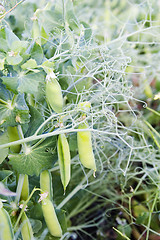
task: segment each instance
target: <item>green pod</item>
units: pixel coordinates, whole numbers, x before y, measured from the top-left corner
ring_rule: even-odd
[[[24,177],[23,185],[22,188],[21,195],[20,199],[26,201],[28,199],[29,195],[29,186],[28,175],[25,174]]]
[[[14,238],[14,236],[11,222],[10,217],[7,211],[2,207],[1,209],[0,207],[0,239],[3,240],[13,240]]]
[[[51,173],[47,170],[43,170],[45,171],[41,172],[40,177],[40,188],[41,188],[43,192],[48,192],[48,194],[47,198],[51,200],[52,200],[53,195],[52,192],[52,180]]]
[[[8,128],[7,126],[7,132],[9,137],[9,141],[11,142],[19,140],[19,135],[18,134],[17,127],[13,127],[9,126]],[[21,146],[19,143],[18,145],[12,146],[11,145],[10,150],[14,153],[19,153],[21,148]]]
[[[156,79],[155,86],[156,90],[159,91],[160,91],[160,80],[158,79]]]
[[[61,89],[61,87],[57,80],[53,78],[50,78],[50,79],[46,81],[46,97],[52,109],[57,113],[61,113],[63,110],[63,99]]]
[[[53,205],[51,201],[47,198],[46,198],[42,200],[42,210],[45,221],[49,231],[52,236],[57,237],[61,237],[62,235],[62,230],[59,222]]]
[[[32,38],[33,38],[35,42],[41,46],[41,32],[39,24],[37,19],[33,19],[32,34]]]
[[[91,132],[89,131],[79,131],[81,132],[77,132],[77,140],[79,156],[80,160],[84,167],[91,169],[95,171],[96,171],[96,167],[95,160],[92,147],[91,134]],[[79,129],[87,129],[89,127],[87,122],[83,123],[81,123],[78,128]]]
[[[144,95],[145,94],[147,98],[153,99],[153,95],[151,86],[147,83],[145,83],[144,91]]]
[[[32,240],[34,239],[32,227],[30,222],[28,218],[25,213],[25,211],[22,215],[21,220],[21,231],[22,239],[25,240]]]
[[[43,27],[42,25],[41,32],[41,44],[44,45],[47,41],[49,37],[44,28]]]
[[[58,158],[60,169],[61,180],[64,188],[65,191],[67,186],[70,180],[71,170],[70,164],[71,160],[69,146],[67,139],[65,135],[66,134],[60,134],[58,138],[58,142],[57,146],[58,152]]]

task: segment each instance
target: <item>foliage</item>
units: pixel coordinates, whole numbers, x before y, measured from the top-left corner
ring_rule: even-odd
[[[97,1],[75,0],[31,1],[1,1],[0,16],[0,149],[0,179],[3,184],[1,199],[7,201],[2,205],[10,215],[14,232],[15,239],[22,239],[22,216],[27,207],[26,215],[31,223],[35,239],[132,239],[155,239],[159,234],[159,158],[160,140],[159,129],[159,67],[157,63],[159,59],[159,20],[158,1],[117,1],[103,0]],[[40,202],[44,196],[40,184],[39,176],[42,171],[48,169],[52,175],[53,195],[52,202],[55,206],[57,217],[64,235],[60,238],[52,237],[45,223]],[[80,161],[78,151],[77,132],[83,130],[78,127],[81,123],[88,122],[87,131],[91,133],[93,152],[95,157],[97,173],[94,179],[92,170],[86,169]],[[64,194],[60,176],[60,169],[58,161],[57,142],[59,134],[64,134],[69,144],[71,159],[71,178]],[[57,98],[53,93],[52,105],[46,93],[46,82],[56,78],[56,83],[63,96],[63,110],[58,111],[54,108]],[[25,173],[29,176],[30,195],[27,200],[20,197]],[[16,127],[18,139],[14,136],[10,136],[8,128]],[[82,102],[90,102],[90,109],[79,107]],[[4,195],[7,190],[9,195]],[[62,165],[64,177],[65,171]]]

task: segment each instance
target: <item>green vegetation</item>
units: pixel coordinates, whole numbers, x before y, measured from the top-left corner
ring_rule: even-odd
[[[0,1],[0,114],[0,239],[5,240],[13,239],[18,240],[66,240],[79,239],[86,240],[90,239],[101,240],[154,240],[160,237],[159,203],[160,167],[160,71],[159,63],[160,57],[160,2],[155,0],[146,1],[132,0],[93,0],[89,1],[83,0],[39,0],[5,1]]]

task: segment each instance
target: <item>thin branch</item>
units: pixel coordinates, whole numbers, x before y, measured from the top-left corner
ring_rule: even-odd
[[[26,0],[22,0],[19,2],[9,10],[6,12],[1,16],[0,15],[0,20],[4,18],[6,15],[12,11],[19,5]]]

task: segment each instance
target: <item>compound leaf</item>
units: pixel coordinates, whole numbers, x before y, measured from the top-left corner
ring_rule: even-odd
[[[17,171],[18,173],[32,175],[39,175],[41,171],[51,168],[57,160],[57,156],[55,146],[56,142],[56,138],[54,137],[52,137],[45,140],[44,141],[44,142],[37,147],[32,149],[31,147],[31,151],[29,153],[15,154],[9,155],[10,163],[12,165],[13,169]]]

